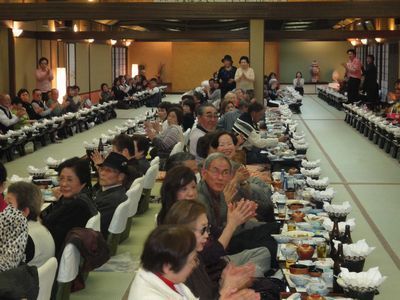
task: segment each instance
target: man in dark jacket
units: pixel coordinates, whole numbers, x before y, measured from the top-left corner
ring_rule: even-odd
[[[114,213],[119,204],[127,200],[126,191],[123,184],[125,177],[128,172],[128,166],[127,159],[122,155],[112,151],[106,158],[103,163],[99,164],[99,182],[101,189],[97,192],[95,202],[98,209],[101,215],[101,232],[106,239],[108,234],[108,229]]]

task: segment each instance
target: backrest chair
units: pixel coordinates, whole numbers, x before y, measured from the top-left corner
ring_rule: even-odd
[[[51,296],[52,288],[54,281],[57,269],[58,264],[56,258],[54,257],[50,257],[44,264],[38,268],[39,286],[39,294],[37,299],[40,300],[49,300]]]
[[[85,227],[100,232],[101,224],[101,215],[99,211],[95,216],[91,217],[87,222]]]
[[[143,187],[142,197],[139,203],[137,214],[141,214],[148,210],[149,206],[151,191],[155,183],[159,170],[159,166],[160,165],[156,164],[149,168],[144,176]]]
[[[125,201],[119,204],[114,213],[108,229],[109,232],[107,240],[111,256],[115,255],[117,250],[118,244],[120,240],[121,235],[126,228],[129,211],[129,201]]]
[[[77,276],[79,272],[80,261],[81,259],[80,253],[76,246],[70,243],[68,243],[65,247],[62,254],[60,261],[57,277],[57,289],[56,300],[68,300],[70,297],[70,291],[72,282]]]

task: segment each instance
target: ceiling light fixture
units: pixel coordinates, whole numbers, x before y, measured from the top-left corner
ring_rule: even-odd
[[[376,39],[375,37],[375,41],[378,43],[382,43],[383,42],[383,38],[381,38],[377,37]]]
[[[352,46],[356,46],[358,43],[359,42],[355,39],[351,39],[353,40],[350,40],[350,42]]]
[[[309,28],[309,26],[307,25],[293,25],[287,26],[287,25],[283,28],[288,29],[300,29]]]
[[[284,24],[289,25],[308,25],[314,23],[310,21],[290,21],[292,22],[287,22]]]
[[[249,28],[247,27],[240,27],[238,28],[234,28],[229,31],[241,31],[246,30]]]
[[[117,42],[117,40],[111,39],[110,38],[110,43],[111,45],[115,45]]]
[[[16,28],[12,28],[12,32],[14,37],[19,37],[23,32],[23,30],[21,29]]]
[[[73,30],[74,32],[78,32],[78,28],[77,24],[74,24],[73,26]]]
[[[92,39],[87,39],[88,44],[89,43],[93,43],[94,41],[94,39],[90,38]]]
[[[181,30],[177,28],[166,28],[167,31],[178,32],[182,31]]]
[[[363,45],[367,45],[368,41],[368,39],[361,39],[361,42]]]

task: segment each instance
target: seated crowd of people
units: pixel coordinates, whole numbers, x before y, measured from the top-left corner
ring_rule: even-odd
[[[286,136],[271,138],[262,135],[258,127],[265,117],[265,106],[256,101],[253,92],[239,89],[227,92],[222,99],[218,99],[218,81],[208,82],[211,87],[183,95],[180,104],[161,102],[158,107],[158,119],[144,123],[146,135],[117,134],[112,143],[112,151],[105,158],[96,150],[91,157],[98,172],[98,183],[93,187],[89,160],[75,157],[66,160],[57,167],[59,185],[53,191],[57,200],[41,211],[43,200],[37,186],[31,183],[16,182],[10,185],[4,199],[2,192],[0,199],[0,223],[10,222],[15,230],[10,230],[10,226],[0,226],[1,247],[5,250],[0,252],[0,271],[7,271],[23,263],[39,267],[50,257],[60,258],[69,232],[74,228],[84,228],[89,219],[99,212],[101,217],[101,236],[107,240],[109,226],[117,206],[127,199],[126,193],[135,179],[144,175],[150,166],[146,158],[148,153],[153,157],[159,156],[161,162],[160,166],[166,173],[161,189],[161,208],[157,218],[157,226],[147,238],[141,257],[141,266],[130,288],[129,300],[150,299],[279,299],[282,282],[272,276],[277,269],[277,242],[270,236],[280,230],[274,216],[270,179],[253,176],[246,165],[267,162],[262,150],[287,140]],[[188,151],[170,155],[173,148],[178,142],[184,143],[184,133],[190,130]],[[26,98],[33,112],[43,117],[51,107],[36,110],[27,92]],[[3,193],[7,176],[4,166],[0,165],[0,180]],[[59,109],[73,108],[75,93],[70,91],[66,99],[70,104]],[[33,92],[35,101],[40,101],[40,93]],[[120,78],[118,85],[125,85],[124,78]],[[107,93],[107,86],[102,86],[102,92]],[[49,100],[57,98],[50,95]]]

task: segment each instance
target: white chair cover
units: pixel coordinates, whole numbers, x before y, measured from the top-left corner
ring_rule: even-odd
[[[172,156],[174,154],[178,153],[183,151],[183,146],[184,146],[182,142],[177,142],[179,143],[176,143],[172,150],[171,149],[170,156]]]
[[[87,223],[85,227],[100,232],[101,228],[101,216],[99,211],[95,216],[91,217],[87,222]]]
[[[78,274],[79,270],[80,258],[80,254],[78,249],[73,244],[69,243],[65,246],[61,259],[57,277],[57,281],[61,283],[66,283],[70,282],[74,280]]]
[[[142,190],[143,188],[143,186],[144,176],[142,176],[140,177],[135,179],[132,183],[129,189],[129,190],[133,188],[134,186],[139,184],[141,187]],[[141,190],[140,193],[142,192]]]
[[[54,281],[58,263],[55,257],[52,257],[47,260],[45,264],[44,264],[38,268],[39,286],[39,294],[37,299],[40,300],[49,300],[51,295],[52,288]]]
[[[155,156],[157,157],[153,157],[155,158],[150,162],[150,166],[157,165],[155,164],[159,165],[160,161],[160,160],[159,156]]]
[[[191,131],[191,128],[188,128],[184,133],[184,145],[187,146],[188,146],[189,142],[190,135]]]
[[[141,196],[142,185],[139,183],[138,183],[129,190],[127,191],[126,196],[127,194],[129,204],[129,208],[128,217],[131,217],[135,215],[137,211],[139,203]]]
[[[151,190],[153,187],[155,183],[159,170],[159,165],[152,165],[147,171],[144,177],[143,188],[143,189],[147,189]]]
[[[108,231],[113,234],[120,234],[125,230],[129,211],[129,201],[124,201],[123,203],[119,204],[115,211],[111,221],[109,227]]]

